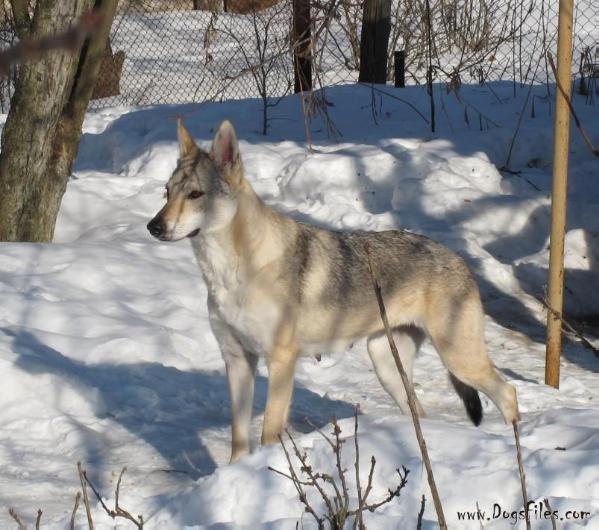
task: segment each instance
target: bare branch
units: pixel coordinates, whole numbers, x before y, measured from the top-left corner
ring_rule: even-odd
[[[522,459],[520,442],[518,426],[515,420],[512,425],[513,425],[514,434],[516,445],[518,466],[520,477],[522,493],[523,502],[525,514],[526,526],[527,530],[530,530],[531,526],[528,505],[528,498],[526,489],[525,474]]]
[[[543,298],[537,298],[546,308],[549,311],[557,318],[562,321],[567,330],[578,338],[584,346],[591,350],[596,357],[599,357],[599,348],[595,347],[582,333],[575,328],[564,318],[562,314],[551,307],[548,304],[546,293]]]
[[[360,459],[359,454],[358,431],[358,417],[359,405],[356,405],[354,412],[354,435],[355,457],[355,466],[356,486],[358,497],[358,514],[355,518],[353,528],[358,528],[362,529],[364,527],[363,514],[362,516],[364,500],[363,502],[362,491],[360,481]]]
[[[298,494],[300,501],[305,507],[305,511],[311,514],[316,521],[318,525],[319,530],[324,528],[324,520],[318,516],[308,501],[307,496],[302,487],[302,484],[309,485],[301,481],[297,475],[294,468],[288,451],[281,436],[279,434],[279,441],[282,447],[288,463],[291,479]],[[285,474],[277,470],[276,472],[285,476]],[[289,432],[287,433],[290,438]],[[312,483],[308,484],[312,486]]]
[[[420,509],[418,514],[417,525],[417,530],[421,530],[422,528],[422,524],[425,507],[425,496],[423,493],[421,500],[421,504]]]
[[[558,78],[554,61],[551,52],[547,52],[547,57],[555,78],[556,84],[561,95],[565,99],[575,123],[587,146],[595,156],[599,156],[599,149],[594,146],[585,129],[584,129],[578,116],[574,109],[570,98],[566,96],[565,92]]]
[[[551,514],[551,518],[552,528],[554,530],[556,530],[556,518],[551,507],[551,506],[547,497],[546,496],[543,500],[546,505],[548,510]]]
[[[85,471],[83,471],[83,476],[101,504],[106,513],[113,519],[120,517],[129,520],[135,524],[139,530],[143,530],[143,519],[142,515],[138,515],[137,518],[133,517],[129,512],[118,505],[118,498],[122,476],[126,470],[125,466],[121,472],[118,480],[115,495],[115,506],[114,510],[109,509],[104,502],[102,498],[87,475]]]
[[[102,18],[99,12],[92,10],[81,17],[78,22],[67,31],[55,35],[38,38],[25,38],[15,45],[0,52],[0,77],[6,77],[10,72],[11,68],[14,64],[37,60],[49,51],[58,49],[75,50],[84,40],[88,36],[98,31],[102,24]]]
[[[84,472],[81,465],[81,462],[77,462],[77,467],[82,489],[83,492],[84,504],[86,508],[86,512],[88,521],[89,530],[94,530],[94,526],[91,514],[91,510],[88,497],[87,490],[86,481],[84,477]]]
[[[427,473],[427,477],[437,515],[438,522],[441,530],[446,530],[447,526],[435,481],[425,441],[420,424],[420,421],[416,404],[416,398],[414,389],[409,380],[396,347],[394,339],[390,329],[380,286],[376,277],[373,265],[369,246],[366,243],[365,248],[367,256],[369,269],[382,320],[397,369],[401,377],[407,396],[409,406],[415,431],[422,457]]]
[[[36,521],[36,530],[38,530],[40,529],[40,525],[42,513],[42,509],[38,509]]]
[[[24,524],[23,523],[14,509],[15,508],[9,508],[9,513],[12,518],[17,522],[19,530],[26,530],[26,525]]]
[[[81,497],[81,492],[78,491],[76,494],[74,507],[72,513],[70,524],[70,530],[75,530],[75,518]]]

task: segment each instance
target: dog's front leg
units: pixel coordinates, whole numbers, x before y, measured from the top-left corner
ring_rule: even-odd
[[[237,461],[243,456],[249,453],[250,448],[249,439],[253,405],[255,374],[258,357],[242,351],[242,355],[225,355],[225,362],[231,401],[231,419],[232,441],[230,463]]]
[[[298,352],[296,347],[288,346],[283,347],[278,346],[268,355],[267,360],[269,374],[268,387],[268,393],[261,441],[263,445],[277,442],[286,424],[292,397],[295,366]]]
[[[211,297],[208,298],[208,305],[211,327],[220,347],[223,359],[225,363],[231,403],[231,419],[232,441],[230,463],[235,462],[250,451],[250,427],[253,407],[255,375],[258,358],[250,352],[246,351],[219,314]]]

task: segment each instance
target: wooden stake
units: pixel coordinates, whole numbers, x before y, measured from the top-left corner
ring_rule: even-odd
[[[548,287],[548,304],[560,316],[563,309],[563,292],[564,270],[563,262],[566,219],[569,134],[569,101],[571,93],[572,33],[573,15],[573,0],[559,0],[558,50],[557,55],[558,62],[556,83],[564,89],[556,91],[556,106],[554,128],[554,143],[552,196],[549,276]],[[560,361],[562,337],[562,320],[552,313],[548,311],[545,380],[546,384],[559,388]]]

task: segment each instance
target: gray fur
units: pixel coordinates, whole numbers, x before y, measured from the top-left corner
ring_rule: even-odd
[[[226,365],[232,399],[232,462],[248,452],[256,356],[264,356],[269,370],[269,386],[262,438],[262,443],[275,443],[285,424],[291,400],[295,364],[298,356],[343,351],[356,340],[367,339],[368,351],[381,384],[404,412],[408,412],[406,396],[387,343],[368,266],[367,247],[371,256],[392,331],[411,381],[412,365],[423,338],[428,335],[452,376],[452,381],[475,423],[483,416],[477,391],[482,391],[494,401],[508,423],[519,419],[515,389],[503,381],[487,355],[484,340],[484,316],[477,285],[463,259],[446,247],[426,237],[403,230],[342,232],[330,231],[294,221],[263,204],[244,177],[236,134],[230,122],[221,123],[209,154],[199,149],[180,121],[179,130],[182,158],[168,183],[169,196],[166,205],[147,226],[152,235],[167,242],[189,237],[207,286],[210,321]],[[194,190],[205,193],[199,198],[188,195]]]

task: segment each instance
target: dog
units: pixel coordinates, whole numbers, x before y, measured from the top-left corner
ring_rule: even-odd
[[[176,168],[166,185],[166,204],[147,225],[150,234],[163,242],[189,238],[208,289],[208,309],[212,330],[219,343],[226,368],[231,400],[232,445],[230,462],[234,462],[249,452],[255,373],[259,356],[265,358],[268,370],[268,392],[261,440],[263,445],[276,442],[286,423],[292,396],[294,372],[298,356],[343,351],[358,339],[367,338],[367,349],[379,381],[405,415],[410,413],[406,393],[389,347],[372,285],[365,244],[374,264],[392,332],[404,366],[411,382],[414,358],[422,342],[428,335],[450,374],[450,378],[472,421],[478,426],[483,416],[478,390],[487,395],[498,408],[508,424],[519,419],[516,390],[502,379],[487,355],[484,339],[484,316],[477,284],[465,263],[456,253],[429,238],[402,230],[378,232],[335,232],[298,222],[270,208],[257,195],[245,177],[236,133],[230,121],[223,121],[213,139],[210,152],[202,151],[179,119],[177,127],[181,154]],[[417,403],[420,414],[425,414],[421,404]]]

